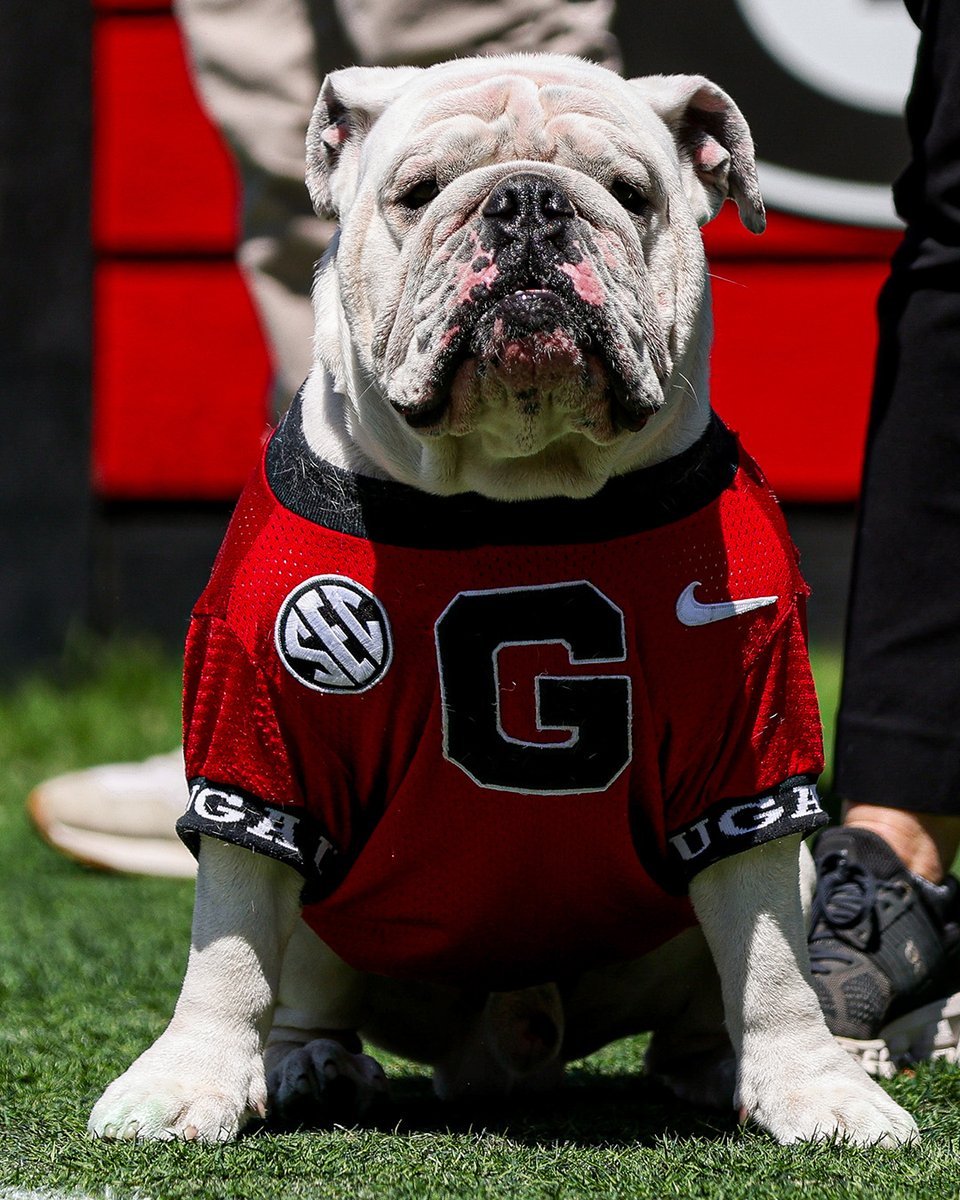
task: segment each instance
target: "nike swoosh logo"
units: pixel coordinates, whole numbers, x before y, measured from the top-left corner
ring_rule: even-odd
[[[681,592],[676,605],[676,614],[679,621],[683,624],[691,627],[700,626],[731,618],[777,602],[779,596],[766,596],[712,603],[701,603],[694,598],[694,591],[700,585],[700,581],[694,581]]]

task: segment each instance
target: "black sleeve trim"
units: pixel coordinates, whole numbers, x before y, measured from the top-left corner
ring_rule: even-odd
[[[784,836],[797,833],[808,834],[828,823],[829,818],[822,808],[816,786],[816,776],[805,775],[789,778],[773,789],[756,797],[740,799],[725,799],[714,805],[696,821],[668,833],[667,848],[671,874],[677,875],[687,883],[703,869],[727,857]]]
[[[304,903],[309,902],[329,893],[343,874],[342,856],[315,819],[303,809],[271,804],[235,786],[216,783],[201,776],[189,780],[189,804],[176,826],[178,835],[194,856],[198,857],[201,834],[234,844],[277,859],[291,866],[305,878]]]

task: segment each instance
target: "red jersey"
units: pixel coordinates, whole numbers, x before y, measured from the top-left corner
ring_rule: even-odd
[[[717,419],[696,446],[668,463],[613,479],[592,499],[498,502],[472,495],[439,499],[399,484],[352,475],[314,459],[303,439],[299,404],[294,405],[239,503],[207,588],[195,608],[185,658],[185,750],[192,800],[178,827],[188,845],[206,833],[283,859],[304,875],[304,917],[347,963],[378,974],[507,988],[564,975],[570,968],[638,956],[694,923],[685,888],[694,873],[724,856],[825,822],[814,784],[822,765],[819,714],[805,646],[805,588],[782,516],[757,468]]]

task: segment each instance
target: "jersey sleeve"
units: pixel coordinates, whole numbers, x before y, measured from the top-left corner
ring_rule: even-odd
[[[184,686],[184,751],[189,790],[189,806],[177,824],[177,832],[189,849],[198,854],[201,833],[279,859],[296,869],[306,879],[308,899],[321,890],[338,872],[340,853],[310,812],[298,778],[296,750],[285,735],[270,684],[226,623],[218,617],[196,616],[191,625],[186,648]]]
[[[672,873],[686,883],[701,870],[723,858],[783,836],[797,833],[808,834],[827,822],[815,785],[823,766],[822,732],[817,699],[807,651],[802,595],[798,595],[766,643],[753,659],[732,703],[723,705],[721,695],[707,700],[701,743],[690,759],[700,762],[676,793],[681,798],[666,804],[667,855]]]

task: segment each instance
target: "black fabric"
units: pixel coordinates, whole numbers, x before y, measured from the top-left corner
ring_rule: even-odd
[[[299,394],[269,444],[266,459],[266,477],[277,499],[295,514],[330,529],[389,545],[421,548],[466,549],[482,545],[541,545],[594,543],[656,528],[684,518],[706,506],[731,484],[738,466],[737,441],[715,416],[702,436],[691,448],[665,463],[610,479],[595,496],[584,499],[555,498],[523,501],[497,501],[472,493],[438,498],[397,482],[352,474],[315,458],[302,433],[301,398]]]
[[[304,877],[305,883],[301,898],[305,904],[316,900],[334,889],[346,870],[342,856],[313,816],[305,810],[271,804],[244,790],[231,785],[218,783],[202,777],[189,779],[189,802],[186,810],[176,823],[177,834],[194,856],[199,858],[200,836],[206,835],[276,859],[287,864]]]
[[[896,206],[909,225],[878,306],[880,339],[869,429],[848,620],[844,678],[836,745],[836,787],[847,800],[931,813],[960,813],[960,103],[960,5],[926,0],[915,80],[907,110],[913,160],[895,187]]]
[[[727,798],[713,806],[696,821],[667,833],[668,869],[672,877],[660,880],[666,891],[685,892],[691,879],[708,866],[734,854],[795,833],[806,836],[826,824],[829,818],[821,808],[814,775],[791,777],[771,790],[758,796],[739,799]]]

